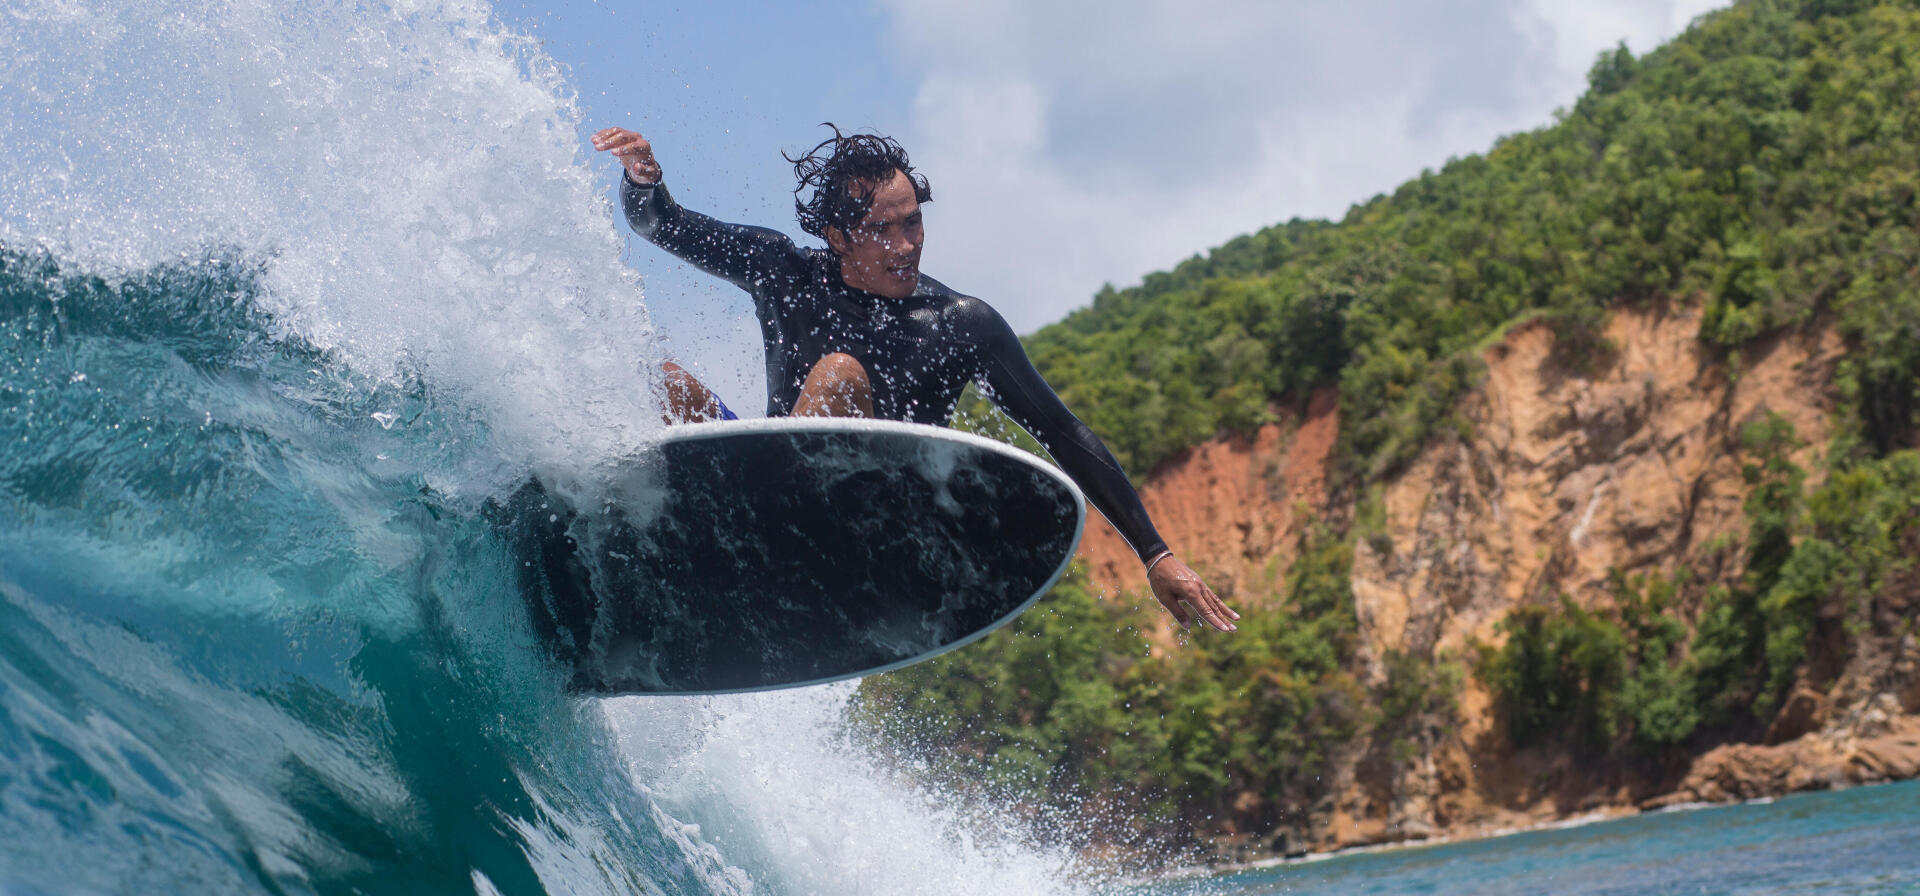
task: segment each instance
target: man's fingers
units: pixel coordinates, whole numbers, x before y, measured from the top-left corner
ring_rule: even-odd
[[[1233,611],[1233,606],[1227,606],[1227,601],[1221,601],[1211,588],[1206,595],[1209,601],[1213,601],[1213,608],[1219,609],[1219,616],[1225,620],[1237,620],[1241,616]],[[1229,625],[1229,629],[1233,629],[1233,625]]]
[[[1237,627],[1230,621],[1229,617],[1238,618],[1209,588],[1202,584],[1199,589],[1199,594],[1192,602],[1204,620],[1215,629],[1222,632],[1230,632],[1237,631]]]
[[[651,145],[642,135],[624,128],[612,127],[594,133],[590,141],[597,151],[610,153],[625,169],[629,177],[637,183],[656,183],[660,180],[661,168],[653,156]]]
[[[1217,630],[1223,632],[1230,632],[1237,631],[1237,627],[1229,620],[1227,615],[1230,611],[1214,597],[1211,603],[1202,610],[1202,615],[1209,624]]]
[[[1239,619],[1239,614],[1233,610],[1208,589],[1207,596],[1212,603],[1221,621],[1226,623],[1225,631],[1233,631],[1238,629],[1228,620],[1235,620]]]
[[[632,131],[617,127],[602,130],[591,136],[591,143],[597,150],[610,151],[617,155],[651,151],[650,143],[641,135]]]
[[[1167,608],[1183,628],[1190,628],[1192,624],[1191,612],[1176,598],[1171,600],[1161,599],[1162,604]]]

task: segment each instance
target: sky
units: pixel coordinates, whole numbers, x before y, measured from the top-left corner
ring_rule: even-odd
[[[1499,136],[1545,126],[1580,94],[1594,58],[1622,42],[1638,55],[1657,46],[1721,3],[1714,0],[1321,0],[856,0],[847,3],[671,2],[643,4],[587,0],[495,0],[502,22],[533,34],[570,72],[586,133],[611,124],[637,129],[653,142],[674,195],[685,205],[727,220],[774,227],[803,239],[792,214],[792,172],[780,153],[804,151],[822,138],[824,121],[896,136],[934,186],[921,269],[951,287],[987,300],[1023,334],[1060,318],[1108,284],[1124,287],[1232,238],[1295,217],[1339,217],[1350,207],[1456,157],[1486,151]],[[684,363],[747,409],[759,405],[758,331],[745,295],[630,237],[625,260],[642,274],[648,307]],[[605,161],[610,192],[618,169]]]

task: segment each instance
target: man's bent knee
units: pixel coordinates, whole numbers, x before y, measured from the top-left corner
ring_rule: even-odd
[[[694,422],[702,422],[719,419],[721,415],[718,398],[695,377],[675,362],[667,361],[661,364],[666,405],[662,418],[667,424]]]
[[[796,416],[872,417],[872,388],[867,372],[859,360],[846,353],[837,352],[825,356],[812,367],[804,383],[792,413]]]
[[[824,356],[814,366],[809,375],[809,381],[819,377],[830,382],[856,384],[869,388],[868,376],[863,364],[856,358],[844,352],[836,352]]]

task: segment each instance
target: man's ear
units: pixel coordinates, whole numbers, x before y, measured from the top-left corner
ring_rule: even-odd
[[[850,246],[847,236],[837,227],[828,226],[824,230],[824,235],[829,247],[835,254],[844,256],[848,253]]]

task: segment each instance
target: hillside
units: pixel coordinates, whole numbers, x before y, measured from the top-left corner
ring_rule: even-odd
[[[1920,454],[1920,11],[1912,4],[1767,0],[1712,14],[1643,59],[1617,49],[1595,63],[1588,92],[1549,127],[1509,138],[1352,209],[1342,222],[1295,221],[1240,238],[1127,290],[1111,290],[1029,341],[1039,367],[1136,473],[1169,539],[1244,612],[1240,633],[1173,643],[1111,533],[1089,535],[1086,566],[1011,630],[941,661],[866,681],[860,715],[879,739],[950,785],[1000,795],[1116,843],[1181,840],[1220,854],[1287,852],[1487,830],[1553,818],[1920,775]]]

